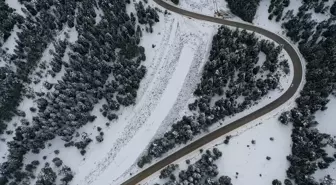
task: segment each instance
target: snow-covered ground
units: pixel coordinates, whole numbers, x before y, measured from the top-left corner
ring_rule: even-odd
[[[21,14],[19,15],[25,16],[25,15],[22,10],[23,6],[24,7],[21,3],[20,4],[18,0],[5,0],[5,1],[8,5],[10,7],[14,9],[15,9],[16,13]]]
[[[218,0],[180,0],[179,5],[177,5],[187,10],[200,13],[207,15],[214,15],[214,14],[217,9],[216,2]],[[224,0],[223,2],[225,3]]]
[[[336,132],[335,125],[333,121],[334,119],[335,121],[336,116],[335,111],[336,113],[336,97],[332,95],[329,96],[330,101],[327,105],[328,109],[324,111],[319,111],[315,114],[316,118],[316,122],[317,120],[320,124],[317,125],[317,127],[320,131],[321,132],[326,133],[331,135],[336,136]]]
[[[330,95],[329,100],[330,98],[330,102],[328,104],[327,103],[328,109],[324,111],[320,111],[315,114],[316,118],[316,120],[320,123],[317,125],[317,129],[322,133],[326,133],[329,134],[335,138],[336,134],[335,124],[334,121],[336,118],[336,113],[335,115],[336,107],[336,97],[332,95]],[[331,177],[335,178],[336,167],[336,163],[334,162],[330,164],[330,167],[324,170],[318,170],[314,175],[315,179],[320,179],[324,177],[326,175],[330,173]],[[336,149],[329,146],[328,146],[326,150],[329,155],[332,156],[336,153]]]
[[[273,17],[273,20],[269,20],[268,17],[269,16],[268,9],[270,2],[269,0],[261,0],[254,19],[253,24],[264,28],[275,33],[277,33],[280,35],[285,36],[284,28],[283,30],[281,27],[282,23],[287,20],[281,20],[277,23]],[[302,1],[300,0],[291,0],[290,3],[289,7],[285,7],[283,11],[283,15],[285,15],[288,10],[293,10],[293,15],[296,15],[298,11],[298,8],[302,5]],[[315,13],[313,9],[306,12],[308,13],[312,13],[312,19],[316,21],[318,23],[323,21],[324,20],[328,20],[326,19],[330,16],[329,13],[323,14],[319,13]],[[325,6],[331,6],[333,1],[331,0],[330,0],[325,3]]]
[[[225,0],[180,0],[178,7],[179,7],[186,10],[210,16],[216,16],[216,13],[220,12],[227,19],[229,19],[237,21],[242,21],[240,18],[231,13],[230,9],[228,8],[227,3]],[[168,1],[168,3],[169,3],[176,6],[176,5]]]
[[[268,114],[237,129],[211,142],[174,162],[174,164],[179,164],[181,170],[188,168],[185,161],[188,159],[193,163],[200,159],[201,155],[199,151],[201,148],[205,150],[216,147],[222,151],[223,155],[216,163],[219,168],[219,175],[225,175],[230,176],[234,185],[243,185],[252,183],[255,184],[271,184],[272,180],[276,178],[280,179],[284,179],[286,175],[285,172],[288,166],[288,162],[286,160],[286,155],[290,154],[291,148],[291,139],[290,137],[292,126],[285,126],[276,121],[280,111],[289,110],[293,105],[291,101]],[[139,183],[145,185],[151,185],[157,182],[162,184],[164,181],[159,179],[159,172],[158,172]],[[232,137],[228,145],[222,143],[229,134]],[[266,160],[266,156],[270,156],[271,160]],[[250,142],[255,139],[256,145]],[[269,140],[273,137],[274,141]],[[239,175],[235,175],[237,171]]]
[[[253,23],[256,25],[264,28],[275,33],[277,33],[284,36],[285,35],[282,28],[281,29],[281,25],[283,21],[276,22],[274,17],[273,20],[269,20],[268,17],[269,16],[268,9],[270,2],[269,0],[261,0],[254,19]],[[294,10],[294,14],[295,16],[298,11],[298,8],[302,5],[301,0],[294,0],[290,1],[290,6],[285,8],[283,12],[283,16],[289,10],[293,9]]]

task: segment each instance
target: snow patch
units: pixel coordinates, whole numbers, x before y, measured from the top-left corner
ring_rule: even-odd
[[[102,20],[102,16],[104,16],[104,15],[103,11],[99,8],[94,7],[95,13],[96,13],[95,22],[97,24]]]
[[[11,34],[4,44],[2,45],[2,49],[3,49],[9,54],[14,54],[14,50],[17,44],[16,41],[16,39],[18,39],[17,33],[21,31],[17,26],[18,25],[14,25],[13,32],[12,30]]]
[[[10,7],[14,9],[15,9],[16,13],[17,13],[25,17],[25,15],[22,10],[23,7],[24,9],[24,5],[23,5],[17,0],[5,0],[5,1],[8,5]]]
[[[324,111],[319,111],[315,114],[316,118],[316,119],[319,123],[316,127],[321,133],[325,133],[329,134],[335,138],[334,136],[336,136],[336,132],[334,120],[336,119],[335,113],[336,109],[336,97],[332,95],[329,96],[330,101],[327,105],[328,109]],[[330,164],[330,165],[327,169],[319,170],[317,170],[315,174],[312,176],[314,176],[316,180],[322,179],[325,176],[329,174],[332,178],[336,178],[331,174],[335,174],[336,168],[336,162],[334,162]],[[336,152],[335,148],[328,146],[326,149],[326,151],[331,158]]]

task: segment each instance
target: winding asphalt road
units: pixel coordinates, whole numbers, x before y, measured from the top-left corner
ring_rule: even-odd
[[[293,63],[294,71],[294,75],[292,83],[288,90],[282,95],[277,99],[262,108],[223,127],[215,131],[210,133],[203,137],[187,145],[183,148],[179,150],[165,158],[142,171],[123,183],[121,185],[134,185],[138,183],[152,174],[169,164],[184,156],[193,151],[215,139],[223,135],[264,115],[280,106],[289,100],[295,94],[299,87],[302,81],[303,77],[303,72],[302,65],[300,59],[299,54],[291,44],[286,40],[280,36],[262,28],[249,24],[227,20],[199,14],[182,9],[179,8],[161,0],[153,0],[158,4],[166,9],[179,14],[201,20],[207,21],[224,25],[236,27],[247,30],[256,32],[263,35],[284,46],[285,51],[288,53]]]

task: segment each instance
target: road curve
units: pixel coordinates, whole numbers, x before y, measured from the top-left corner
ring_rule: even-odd
[[[214,131],[195,141],[187,145],[183,148],[177,151],[165,158],[142,171],[120,185],[134,185],[138,183],[152,174],[159,170],[163,168],[167,165],[171,163],[204,145],[217,138],[223,135],[264,115],[280,106],[289,100],[295,94],[299,87],[302,81],[303,77],[303,71],[302,64],[300,60],[300,55],[290,43],[286,40],[280,36],[262,28],[249,24],[227,20],[199,14],[182,9],[167,3],[162,0],[153,0],[158,4],[166,9],[179,14],[201,20],[207,21],[224,25],[236,27],[247,30],[256,32],[263,35],[284,46],[285,51],[288,53],[293,63],[294,77],[291,85],[286,92],[277,99],[262,108],[231,123],[219,129]]]

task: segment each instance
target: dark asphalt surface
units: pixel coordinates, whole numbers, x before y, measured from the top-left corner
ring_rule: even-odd
[[[250,24],[246,24],[222,19],[204,15],[184,10],[169,4],[161,0],[155,0],[153,1],[170,11],[196,19],[207,21],[224,25],[236,27],[256,32],[263,35],[284,46],[284,48],[289,55],[293,63],[294,71],[294,77],[291,85],[287,91],[277,99],[260,109],[233,122],[215,131],[210,133],[199,139],[187,145],[183,148],[179,150],[165,158],[142,171],[123,183],[121,185],[133,185],[137,184],[141,181],[157,171],[163,168],[167,165],[171,163],[204,145],[221,136],[264,115],[280,106],[286,102],[295,94],[299,87],[302,80],[303,74],[302,66],[299,55],[296,51],[291,45],[288,41],[274,33],[259,27]]]

